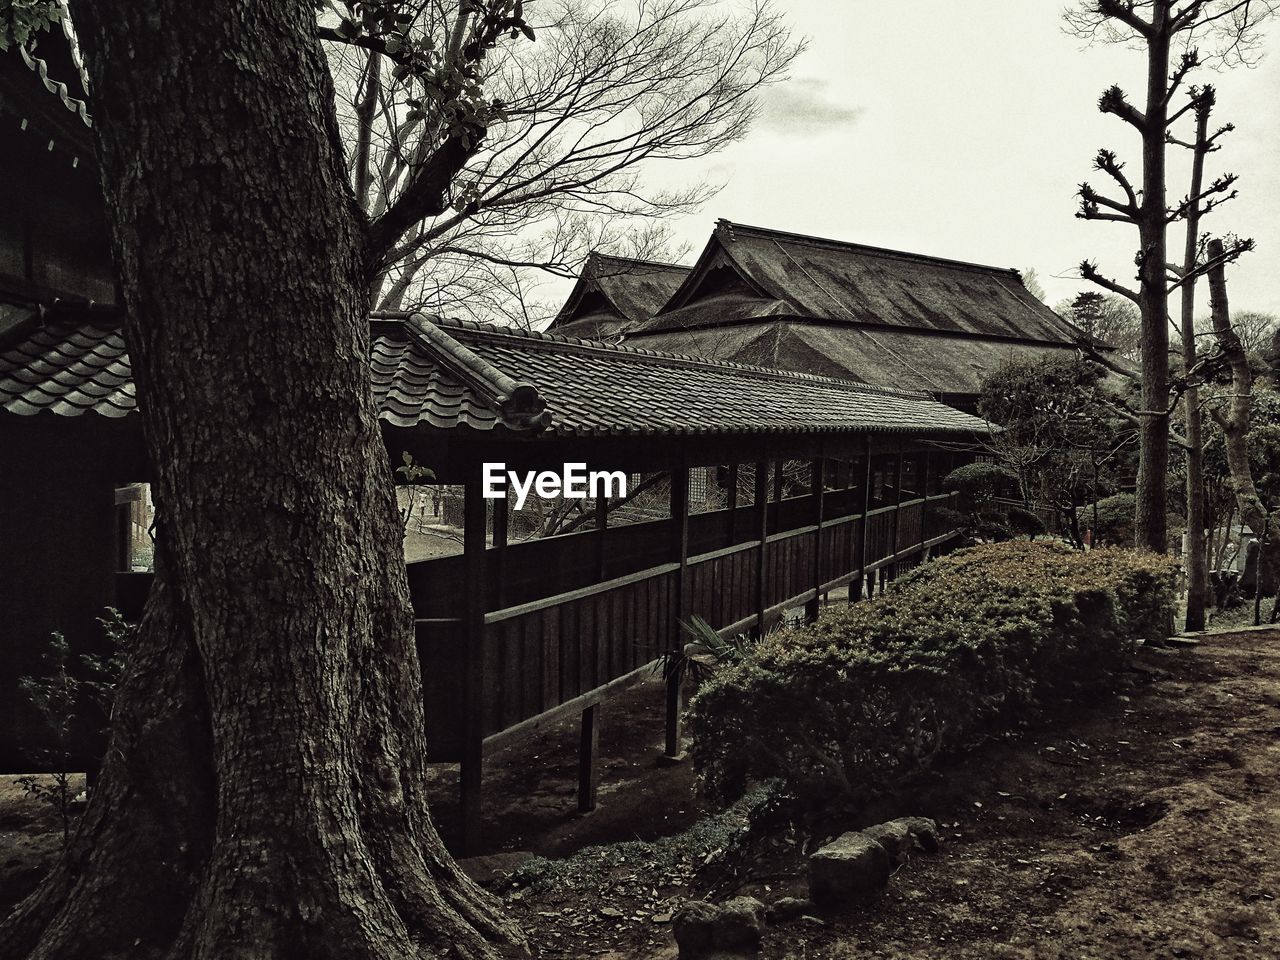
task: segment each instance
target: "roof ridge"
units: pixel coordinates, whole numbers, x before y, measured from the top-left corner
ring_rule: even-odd
[[[692,267],[683,264],[625,256],[603,252],[593,248],[588,254],[588,259],[592,258],[607,259],[642,265],[689,271]]]
[[[510,377],[489,361],[476,354],[442,329],[424,314],[416,311],[405,319],[404,324],[412,340],[444,367],[477,390],[485,401],[490,403],[509,428],[521,430],[540,430],[551,425],[552,417],[544,399],[533,384]]]
[[[839,249],[914,262],[931,263],[984,272],[1022,276],[1016,268],[1000,267],[968,261],[964,261],[847,241],[802,234],[735,222],[720,218],[716,223],[716,232],[727,232],[731,240],[738,231],[745,231],[769,239],[790,241],[815,246]]]
[[[718,359],[712,359],[635,347],[624,343],[617,344],[568,336],[547,331],[536,331],[492,325],[459,318],[436,318],[436,325],[520,339],[559,343],[600,353],[622,353],[659,360],[675,361],[682,365],[709,369],[732,370],[767,379],[786,381],[802,381],[830,384],[869,394],[905,397],[915,399],[930,399],[926,392],[876,386],[845,379],[795,371],[788,371]]]

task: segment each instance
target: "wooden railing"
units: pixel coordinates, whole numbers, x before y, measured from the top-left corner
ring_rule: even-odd
[[[676,604],[681,566],[668,560],[624,571],[607,579],[575,585],[599,569],[598,541],[628,544],[628,551],[603,555],[608,569],[641,565],[670,553],[670,521],[656,521],[487,550],[490,572],[499,564],[508,578],[499,592],[515,601],[485,612],[477,673],[480,728],[487,741],[578,710],[597,691],[626,678],[682,643]],[[864,578],[898,564],[912,565],[926,550],[951,538],[951,531],[935,531],[928,522],[928,511],[950,501],[949,495],[910,500],[857,515],[837,517],[739,542],[748,532],[749,508],[690,516],[690,542],[705,548],[713,543],[705,531],[717,529],[726,544],[690,555],[684,573],[685,608],[728,636],[774,623],[786,611],[848,584],[861,591]],[[461,614],[448,607],[462,593],[458,557],[410,564],[410,580],[419,616],[417,627],[433,755],[441,759],[457,759],[461,748],[466,643]],[[570,588],[530,598],[534,569],[543,584],[560,584]],[[784,501],[779,511],[802,517],[804,504]]]

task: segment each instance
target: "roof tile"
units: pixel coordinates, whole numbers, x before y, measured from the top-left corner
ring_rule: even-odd
[[[968,433],[985,431],[984,422],[915,393],[867,387],[842,380],[772,370],[457,321],[428,322],[420,316],[406,324],[376,324],[370,359],[373,391],[383,420],[396,427],[475,430],[514,429],[532,422],[504,412],[506,397],[494,396],[495,384],[532,388],[551,416],[546,435],[643,435],[658,432],[681,434],[875,430],[893,432],[950,431]],[[84,324],[52,324],[31,331],[23,341],[0,349],[0,409],[23,417],[38,414],[123,416],[136,408],[125,343],[118,330]],[[413,334],[425,326],[432,335],[424,339]]]

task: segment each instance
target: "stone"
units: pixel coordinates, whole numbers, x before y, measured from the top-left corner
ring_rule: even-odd
[[[812,854],[809,860],[809,885],[810,899],[827,909],[842,909],[872,896],[887,884],[890,872],[890,862],[883,846],[859,832],[849,832]]]
[[[468,858],[458,861],[459,867],[474,881],[482,886],[490,886],[497,883],[534,858],[534,854],[528,851],[508,851],[499,853]]]
[[[691,901],[683,905],[672,918],[672,927],[681,960],[705,960],[712,957],[727,956],[753,956],[759,951],[763,936],[764,904],[752,897],[737,897],[719,905],[712,904],[705,901]]]
[[[774,925],[791,921],[813,912],[815,906],[811,900],[792,897],[782,897],[769,906],[766,912],[766,919],[769,924]]]
[[[908,817],[895,821],[905,824],[913,839],[917,848],[928,853],[936,853],[940,845],[940,835],[938,825],[933,819],[922,817]]]
[[[861,831],[862,835],[879,844],[884,849],[892,867],[908,859],[914,843],[914,839],[905,818],[902,818],[872,826]]]

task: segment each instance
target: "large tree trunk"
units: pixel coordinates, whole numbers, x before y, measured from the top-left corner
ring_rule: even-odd
[[[1181,296],[1181,334],[1184,376],[1189,379],[1183,398],[1184,405],[1187,471],[1186,482],[1187,514],[1186,518],[1187,544],[1185,563],[1187,574],[1187,606],[1184,626],[1187,631],[1203,630],[1206,622],[1205,611],[1208,594],[1208,572],[1205,522],[1204,451],[1199,387],[1190,382],[1197,358],[1194,317],[1195,306],[1196,270],[1198,263],[1200,205],[1197,200],[1187,212]],[[1209,111],[1201,108],[1197,113],[1196,137],[1193,143],[1192,177],[1189,197],[1198,197],[1202,189],[1205,157],[1207,149]]]
[[[1169,401],[1168,293],[1166,279],[1166,134],[1168,111],[1166,88],[1170,56],[1169,5],[1159,2],[1152,5],[1153,32],[1147,43],[1147,90],[1145,120],[1143,126],[1143,189],[1139,219],[1141,247],[1140,281],[1142,334],[1141,355],[1141,400],[1143,413],[1139,429],[1140,458],[1136,500],[1136,545],[1160,553],[1167,553],[1167,491],[1169,418],[1166,412]]]
[[[1248,454],[1248,438],[1252,392],[1252,374],[1245,349],[1231,323],[1225,278],[1224,249],[1222,242],[1216,239],[1209,242],[1207,253],[1211,266],[1208,272],[1212,324],[1216,339],[1232,373],[1231,395],[1225,413],[1215,411],[1214,416],[1223,431],[1231,485],[1242,521],[1258,538],[1260,545],[1258,576],[1261,592],[1270,593],[1276,589],[1277,568],[1280,563],[1280,537],[1275,536],[1267,510],[1256,489]]]
[[[93,83],[95,122],[143,427],[152,461],[158,518],[158,576],[118,698],[111,751],[70,855],[0,929],[0,958],[388,958],[492,955],[522,939],[491,898],[463,876],[446,853],[426,811],[423,707],[392,480],[369,387],[367,307],[369,276],[361,215],[344,174],[326,66],[314,35],[315,6],[307,0],[165,0],[144,4],[82,0],[72,6]]]

